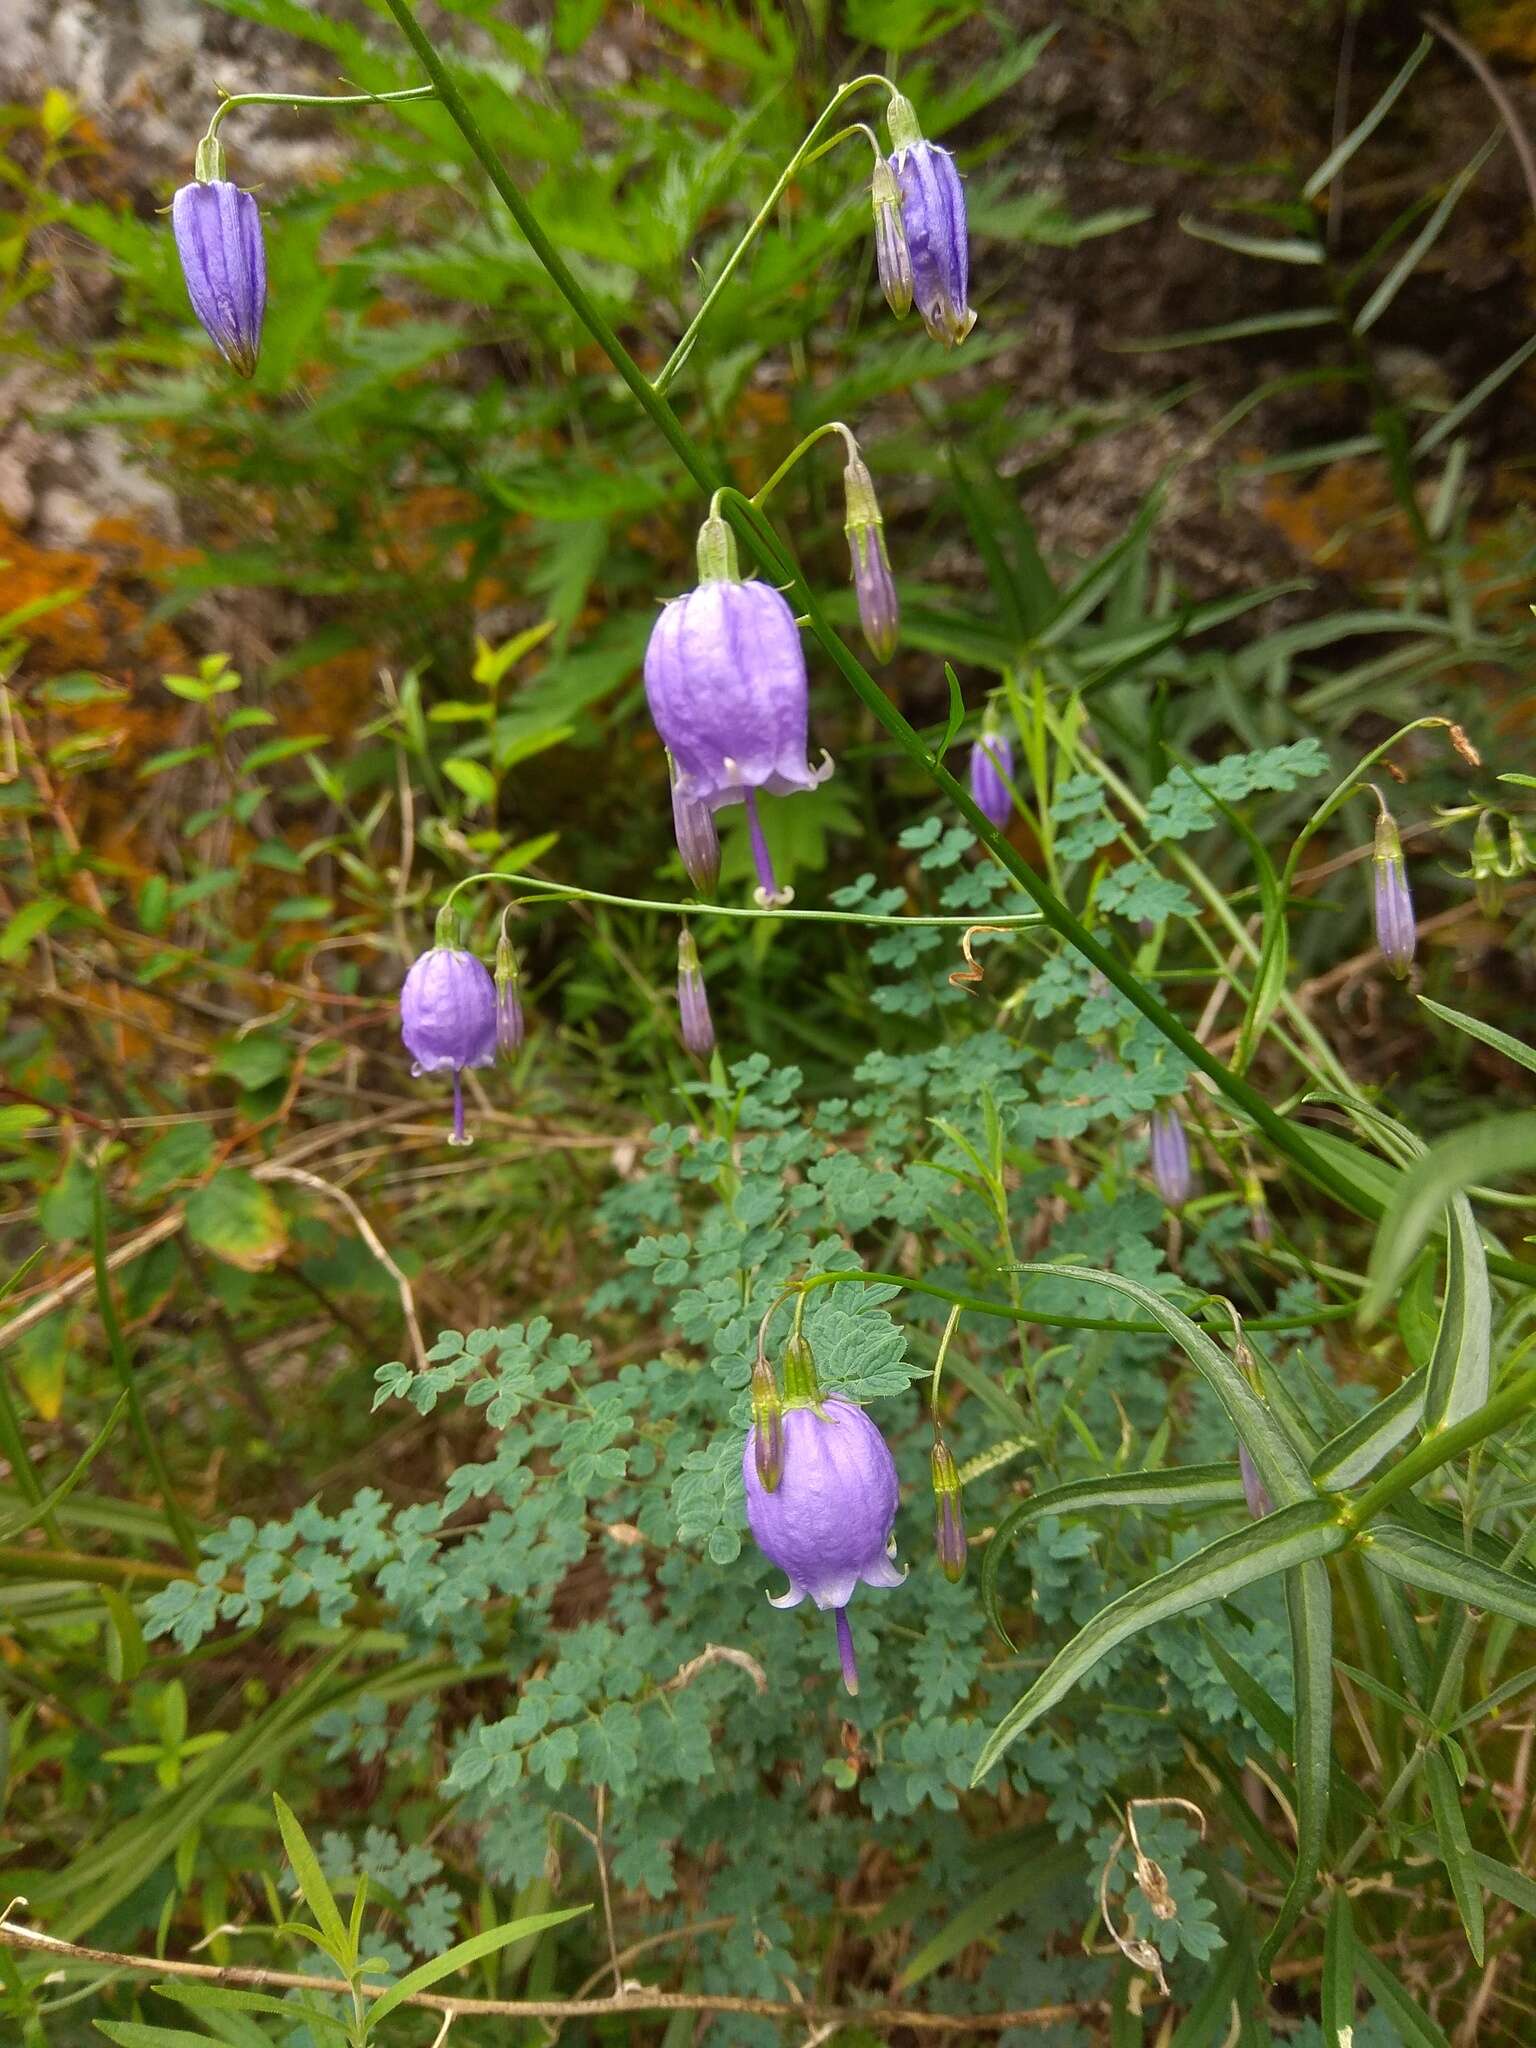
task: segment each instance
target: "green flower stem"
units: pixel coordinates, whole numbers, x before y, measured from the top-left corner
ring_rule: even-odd
[[[548,881],[533,875],[514,872],[485,871],[466,876],[452,886],[443,908],[450,908],[460,891],[483,883],[508,882],[527,886],[533,892],[517,900],[523,906],[549,901],[582,901],[630,909],[652,911],[680,917],[714,917],[754,921],[796,920],[895,928],[928,927],[973,928],[984,922],[988,929],[1026,930],[1038,928],[1044,921],[1038,913],[1030,912],[981,920],[975,915],[918,915],[892,916],[853,912],[786,908],[763,909],[752,906],[632,898]]]
[[[875,140],[864,124],[855,124],[817,146],[817,139],[827,122],[851,96],[869,86],[880,86],[894,94],[892,83],[881,74],[864,74],[841,86],[819,116],[788,163],[703,300],[702,304],[654,381],[653,390],[660,395],[667,390],[684,365],[716,301],[777,204],[797,170],[810,163],[850,135],[861,132]],[[399,9],[389,0],[392,9],[399,17]]]
[[[24,1494],[32,1507],[38,1508],[47,1497],[32,1462],[4,1370],[0,1368],[0,1450],[9,1465],[19,1491]],[[51,1511],[40,1519],[50,1541],[57,1547],[63,1548],[63,1538],[56,1518]]]
[[[1428,1474],[1536,1405],[1536,1368],[1517,1375],[1479,1409],[1456,1424],[1428,1435],[1361,1495],[1341,1505],[1340,1518],[1347,1526],[1362,1528],[1384,1508]],[[1368,1545],[1368,1534],[1360,1539]]]
[[[752,497],[753,505],[761,508],[771,493],[784,479],[807,452],[822,439],[833,434],[839,434],[843,437],[850,462],[858,453],[858,444],[852,432],[842,421],[831,421],[820,426],[804,437]],[[716,508],[712,501],[712,512]]]
[[[229,113],[237,108],[254,105],[312,106],[334,109],[344,109],[362,106],[430,100],[437,97],[436,86],[423,86],[375,94],[339,95],[319,95],[295,93],[249,93],[224,96],[211,118],[204,140],[214,138],[220,124]]]
[[[1107,978],[1307,1179],[1350,1211],[1376,1219],[1383,1204],[1360,1191],[1250,1084],[1213,1055],[1129,968],[1093,936],[1001,834],[839,638],[764,515],[737,491],[723,494],[739,515],[733,522],[768,578],[791,589],[815,639],[856,695],[909,758],[923,768],[992,855],[1034,902],[1049,925]],[[414,13],[409,0],[384,0],[435,87],[443,105],[555,284],[706,498],[720,488],[720,481],[663,396],[645,377],[542,228],[487,138]],[[1502,1258],[1489,1262],[1499,1273],[1536,1287],[1536,1267]]]
[[[989,1297],[975,1296],[898,1273],[856,1269],[816,1272],[795,1284],[803,1295],[823,1286],[841,1283],[892,1286],[953,1303],[962,1311],[971,1311],[1028,1324],[1060,1329],[1155,1335],[1160,1333],[1158,1324],[1079,1316],[1012,1305]],[[1306,1330],[1318,1322],[1341,1320],[1353,1313],[1349,1303],[1319,1307],[1307,1315],[1243,1318],[1245,1330]],[[1230,1328],[1229,1318],[1213,1314],[1209,1318],[1211,1328]]]

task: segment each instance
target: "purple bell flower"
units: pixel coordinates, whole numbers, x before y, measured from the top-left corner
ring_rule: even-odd
[[[982,734],[973,744],[969,761],[969,792],[973,800],[990,822],[1000,830],[1005,829],[1013,816],[1013,800],[1007,784],[1013,777],[1014,761],[1011,740],[999,730],[984,727]]]
[[[1373,856],[1373,910],[1377,945],[1391,973],[1401,980],[1409,974],[1416,948],[1416,921],[1403,857],[1400,836],[1394,819],[1383,803],[1376,823]]]
[[[674,833],[685,872],[702,897],[709,898],[718,883],[721,857],[720,846],[712,811],[705,802],[682,795],[675,768],[669,757]]]
[[[877,268],[883,293],[893,312],[900,318],[910,312],[913,296],[913,269],[902,221],[901,191],[890,163],[879,157],[874,166],[871,193],[875,230]]]
[[[771,1493],[764,1485],[758,1467],[756,1423],[749,1433],[742,1460],[748,1523],[760,1551],[789,1578],[786,1593],[769,1599],[776,1608],[794,1607],[809,1596],[820,1610],[834,1610],[844,1682],[850,1695],[858,1692],[858,1672],[846,1608],[859,1582],[881,1588],[901,1585],[906,1575],[893,1563],[893,1526],[900,1492],[894,1460],[877,1426],[857,1405],[838,1395],[805,1397],[793,1362],[787,1354],[779,1479]],[[813,1384],[808,1345],[797,1339]]]
[[[241,376],[250,378],[257,367],[266,297],[266,269],[262,228],[256,199],[220,175],[202,176],[205,163],[216,161],[222,173],[222,152],[215,143],[216,158],[209,158],[199,149],[199,180],[176,191],[171,205],[173,234],[193,310],[220,352]]]
[[[1189,1198],[1193,1189],[1193,1178],[1187,1136],[1176,1110],[1162,1109],[1151,1115],[1149,1148],[1152,1179],[1158,1192],[1170,1208],[1179,1209]]]
[[[696,1058],[708,1059],[715,1049],[716,1041],[705,982],[702,974],[696,944],[686,925],[679,934],[677,995],[683,1044]]]
[[[889,103],[887,119],[893,150],[890,163],[901,193],[903,230],[910,259],[913,298],[929,336],[951,348],[966,339],[977,317],[968,304],[968,234],[966,205],[961,181],[951,153],[923,139],[911,103],[898,94]]]
[[[464,1068],[492,1066],[498,1051],[497,993],[491,974],[477,957],[457,946],[456,920],[447,911],[439,917],[435,945],[412,963],[400,995],[401,1036],[414,1061],[412,1073],[453,1072],[454,1123],[451,1144],[469,1144],[465,1129],[461,1076]]]
[[[1246,1504],[1252,1519],[1259,1520],[1274,1512],[1273,1502],[1255,1466],[1245,1443],[1239,1440],[1238,1458]]]
[[[830,760],[814,770],[807,761],[808,683],[803,651],[793,614],[780,592],[759,581],[735,581],[734,543],[725,522],[711,515],[699,537],[700,585],[665,606],[651,633],[643,665],[646,694],[654,722],[676,766],[676,793],[713,811],[738,802],[746,807],[759,883],[755,898],[764,908],[784,905],[794,894],[777,886],[757,809],[757,790],[780,794],[811,790],[831,772]]]
[[[520,997],[518,964],[513,948],[504,930],[498,939],[494,984],[496,1004],[496,1043],[498,1055],[508,1064],[514,1060],[525,1041],[525,1019]]]
[[[844,472],[845,506],[845,530],[850,546],[852,576],[863,635],[876,661],[886,663],[898,648],[900,632],[900,609],[885,542],[883,522],[870,472],[860,456],[852,454]]]

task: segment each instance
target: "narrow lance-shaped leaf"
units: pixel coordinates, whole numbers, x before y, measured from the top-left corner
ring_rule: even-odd
[[[1022,1277],[1037,1276],[1071,1280],[1117,1292],[1135,1301],[1173,1338],[1217,1394],[1239,1440],[1246,1445],[1273,1499],[1283,1505],[1312,1497],[1313,1491],[1304,1465],[1265,1404],[1256,1395],[1231,1357],[1205,1332],[1164,1297],[1119,1274],[1083,1267],[1038,1262],[1012,1268]]]
[[[1318,1560],[1301,1563],[1286,1573],[1285,1590],[1291,1641],[1294,1697],[1292,1753],[1296,1808],[1296,1863],[1290,1887],[1260,1953],[1260,1970],[1266,1972],[1286,1935],[1296,1923],[1314,1891],[1325,1845],[1332,1760],[1332,1616],[1331,1589],[1326,1563]]]
[[[1318,1488],[1343,1489],[1368,1476],[1417,1425],[1423,1412],[1427,1370],[1422,1367],[1403,1380],[1400,1385],[1322,1447],[1311,1464],[1311,1476]]]
[[[1357,1538],[1374,1567],[1423,1591],[1435,1593],[1536,1626],[1536,1579],[1520,1577],[1396,1523],[1378,1522]]]
[[[1536,1167],[1536,1112],[1484,1120],[1441,1139],[1396,1177],[1372,1250],[1366,1293],[1360,1308],[1361,1321],[1367,1327],[1382,1314],[1421,1245],[1440,1222],[1446,1202],[1467,1186]]]
[[[1480,1887],[1471,1860],[1472,1851],[1455,1777],[1443,1754],[1436,1748],[1425,1755],[1425,1768],[1439,1853],[1445,1867],[1475,1962],[1481,1964],[1484,1957],[1484,1914]]]
[[[1351,1905],[1347,1889],[1341,1884],[1333,1890],[1325,1935],[1321,1999],[1324,2048],[1347,2048],[1355,2018],[1355,1943]]]
[[[528,1916],[487,1929],[426,1962],[397,1981],[368,2009],[367,2018],[370,2035],[383,2018],[407,2000],[426,1990],[446,1976],[510,1944],[542,1932],[591,1910],[585,1906]]]
[[[997,1612],[997,1580],[1013,1539],[1030,1523],[1047,1514],[1083,1513],[1103,1508],[1199,1508],[1241,1504],[1245,1498],[1237,1464],[1212,1464],[1082,1479],[1045,1490],[1014,1506],[999,1525],[983,1553],[980,1590],[984,1608],[998,1633],[1014,1648]]]
[[[1292,1504],[1259,1521],[1223,1537],[1105,1606],[1062,1650],[988,1737],[971,1780],[978,1784],[1008,1746],[1065,1695],[1114,1647],[1146,1628],[1297,1565],[1340,1549],[1348,1539],[1330,1503],[1313,1499]]]
[[[1446,1291],[1434,1349],[1429,1362],[1424,1409],[1424,1428],[1434,1430],[1454,1424],[1481,1408],[1487,1401],[1490,1384],[1492,1307],[1486,1260],[1473,1211],[1465,1196],[1456,1195],[1449,1204]]]

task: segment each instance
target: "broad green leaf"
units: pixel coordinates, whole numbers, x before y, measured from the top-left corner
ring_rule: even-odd
[[[370,2006],[366,2015],[370,2035],[380,2020],[406,2000],[429,1988],[444,1977],[516,1941],[532,1937],[590,1911],[590,1907],[584,1906],[529,1916],[493,1927],[455,1946],[402,1977]]]
[[[1111,1649],[1144,1629],[1292,1567],[1340,1550],[1348,1539],[1329,1502],[1313,1499],[1299,1501],[1220,1539],[1110,1602],[1060,1651],[1036,1681],[1004,1717],[985,1744],[970,1782],[977,1785],[1010,1744],[1072,1689]]]
[[[1456,1778],[1440,1749],[1427,1751],[1424,1762],[1439,1852],[1445,1867],[1474,1959],[1481,1965],[1484,1955],[1484,1915],[1480,1888],[1471,1861],[1471,1846],[1461,1805]]]
[[[1332,1892],[1325,1934],[1321,2002],[1321,2017],[1324,2048],[1349,2048],[1355,2016],[1355,1943],[1351,1905],[1347,1889],[1340,1883]]]
[[[1422,1156],[1394,1174],[1392,1186],[1371,1253],[1366,1290],[1360,1309],[1361,1324],[1367,1328],[1383,1313],[1414,1256],[1438,1224],[1448,1201],[1465,1187],[1536,1167],[1536,1113],[1525,1112],[1481,1121],[1434,1143]]]
[[[273,1802],[283,1843],[303,1898],[314,1918],[327,1950],[340,1969],[355,1967],[357,1959],[349,1940],[348,1931],[317,1857],[295,1815],[280,1795],[273,1794]]]
[[[227,1168],[189,1196],[185,1205],[187,1228],[194,1241],[228,1263],[248,1272],[260,1271],[277,1262],[287,1245],[287,1227],[281,1210],[269,1190],[243,1169]]]
[[[1423,1427],[1429,1432],[1452,1425],[1481,1408],[1488,1399],[1491,1365],[1492,1302],[1486,1261],[1475,1218],[1466,1197],[1458,1194],[1448,1204],[1448,1250],[1445,1297],[1434,1348],[1427,1370]]]
[[[1443,1021],[1503,1054],[1528,1069],[1536,1071],[1536,1050],[1509,1034],[1479,1019],[1420,995],[1417,999],[1421,1006]],[[1536,339],[1529,346],[1536,353]]]
[[[998,1633],[1014,1648],[997,1613],[997,1581],[1005,1555],[1017,1534],[1029,1523],[1047,1514],[1065,1515],[1107,1508],[1195,1508],[1242,1505],[1246,1501],[1237,1464],[1215,1464],[1087,1478],[1044,1490],[1015,1505],[1003,1519],[983,1552],[980,1583],[982,1604]]]
[[[1372,1565],[1407,1584],[1536,1626],[1536,1579],[1518,1576],[1397,1523],[1377,1522],[1357,1538]]]
[[[1222,1402],[1239,1441],[1245,1444],[1272,1498],[1282,1506],[1312,1497],[1313,1491],[1304,1465],[1264,1402],[1260,1400],[1230,1356],[1189,1318],[1160,1295],[1120,1274],[1084,1267],[1031,1262],[1012,1269],[1022,1277],[1036,1275],[1071,1280],[1117,1292],[1133,1300],[1173,1338]]]
[[[1328,1567],[1319,1558],[1300,1564],[1286,1573],[1285,1590],[1291,1642],[1294,1698],[1291,1750],[1296,1801],[1296,1867],[1279,1913],[1260,1950],[1259,1968],[1266,1973],[1284,1938],[1295,1925],[1315,1889],[1325,1845],[1332,1760],[1332,1604]]]

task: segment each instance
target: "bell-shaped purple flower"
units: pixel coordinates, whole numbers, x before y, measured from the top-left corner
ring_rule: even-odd
[[[910,310],[913,298],[913,269],[902,220],[901,191],[894,171],[887,160],[879,158],[874,165],[871,193],[875,232],[877,269],[883,293],[893,312],[900,319]]]
[[[266,269],[262,228],[256,199],[220,175],[184,186],[175,193],[172,205],[173,234],[192,306],[203,327],[229,363],[241,376],[249,378],[257,368],[266,298]]]
[[[520,996],[518,963],[511,943],[504,930],[498,940],[494,978],[496,1005],[496,1042],[498,1055],[507,1063],[513,1061],[525,1041],[525,1019]]]
[[[695,941],[685,925],[679,936],[677,994],[683,1044],[697,1058],[708,1059],[715,1049],[716,1039],[705,985]]]
[[[877,1426],[857,1405],[835,1394],[806,1405],[790,1395],[783,1412],[781,1476],[773,1492],[766,1490],[758,1473],[755,1425],[744,1449],[743,1472],[749,1528],[763,1556],[786,1573],[789,1588],[771,1601],[777,1607],[791,1607],[810,1597],[819,1609],[834,1609],[845,1686],[851,1694],[858,1691],[858,1674],[846,1608],[858,1583],[893,1588],[906,1576],[893,1562],[893,1528],[899,1493],[895,1462]]]
[[[1383,804],[1376,823],[1373,856],[1373,910],[1377,945],[1390,971],[1400,980],[1408,977],[1416,949],[1416,922],[1398,829],[1389,811]]]
[[[760,581],[732,581],[733,550],[710,529],[730,530],[712,516],[700,534],[701,584],[665,606],[651,633],[644,664],[646,694],[654,722],[674,762],[680,797],[715,810],[740,802],[747,811],[759,881],[757,900],[765,907],[788,903],[793,893],[777,886],[754,799],[760,789],[779,795],[812,789],[832,771],[829,760],[814,770],[807,760],[808,682],[799,630],[781,593]]]
[[[400,995],[401,1033],[416,1074],[449,1071],[453,1074],[454,1123],[451,1144],[469,1144],[465,1129],[461,1077],[465,1067],[489,1067],[498,1055],[497,995],[491,974],[477,957],[455,945],[452,916],[439,917],[437,943],[412,964]]]
[[[923,139],[911,103],[898,94],[890,102],[886,116],[894,152],[889,162],[901,192],[903,230],[911,264],[913,300],[930,337],[951,348],[966,338],[977,319],[968,302],[968,233],[966,203],[960,178],[951,153]]]
[[[885,542],[883,522],[870,472],[860,456],[853,454],[844,471],[845,505],[845,530],[850,546],[852,576],[864,638],[874,658],[882,664],[890,659],[899,644],[900,609]]]
[[[941,1572],[953,1584],[964,1578],[968,1555],[968,1543],[961,1493],[961,1480],[956,1462],[945,1440],[936,1432],[931,1457],[931,1475],[935,1504],[935,1544]]]
[[[1152,1178],[1157,1191],[1170,1208],[1179,1209],[1189,1198],[1194,1188],[1188,1141],[1183,1124],[1175,1110],[1163,1109],[1153,1112],[1150,1121],[1149,1149]]]
[[[702,801],[682,794],[675,767],[669,758],[674,834],[685,871],[693,885],[704,898],[711,895],[719,880],[721,852],[712,810]]]
[[[1013,815],[1013,800],[1007,785],[1013,776],[1014,760],[1011,740],[1001,730],[985,728],[972,747],[969,762],[969,792],[973,800],[990,822],[1000,830],[1007,826]]]

